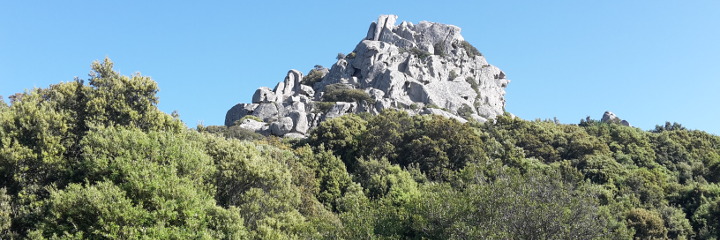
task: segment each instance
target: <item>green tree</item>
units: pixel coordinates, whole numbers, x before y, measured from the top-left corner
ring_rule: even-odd
[[[166,130],[177,131],[183,128],[182,124],[168,115],[158,110],[156,106],[158,102],[156,94],[158,90],[157,83],[148,77],[137,74],[130,76],[124,76],[113,70],[113,62],[107,58],[102,62],[93,62],[92,67],[93,71],[90,75],[89,83],[94,89],[87,94],[86,117],[89,121],[88,125],[115,126],[129,126],[147,130]]]
[[[360,136],[366,131],[367,121],[357,115],[349,114],[322,122],[318,127],[310,131],[307,143],[314,147],[318,147],[322,145],[327,149],[340,156],[348,168],[352,169],[354,161],[357,156],[360,147],[362,146]]]
[[[664,225],[664,221],[657,212],[651,211],[641,208],[637,208],[630,211],[627,215],[628,222],[628,226],[635,229],[635,238],[640,239],[661,239],[667,237],[667,230]]]

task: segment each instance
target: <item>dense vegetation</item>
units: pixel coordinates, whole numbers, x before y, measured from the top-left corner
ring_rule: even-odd
[[[668,123],[649,132],[616,124],[601,123],[587,118],[578,125],[564,125],[549,121],[528,121],[501,115],[495,122],[465,124],[438,116],[411,116],[403,112],[387,111],[380,115],[347,115],[321,123],[306,140],[294,141],[261,137],[237,127],[211,126],[187,129],[180,121],[157,110],[157,83],[141,75],[123,76],[112,70],[112,62],[93,63],[89,85],[80,79],[16,95],[9,103],[0,103],[0,239],[138,239],[496,239],[628,239],[632,238],[715,239],[720,233],[720,137]]]

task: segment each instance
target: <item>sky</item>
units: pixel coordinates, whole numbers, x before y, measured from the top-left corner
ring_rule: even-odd
[[[76,77],[87,79],[91,62],[109,57],[123,75],[139,73],[153,78],[159,85],[159,108],[167,113],[178,111],[182,120],[190,127],[198,125],[222,125],[227,110],[237,103],[249,102],[257,87],[273,87],[284,78],[288,70],[297,69],[306,73],[316,64],[331,67],[338,53],[349,53],[365,37],[369,25],[381,14],[399,15],[398,22],[432,21],[459,26],[465,39],[481,51],[489,63],[502,69],[511,81],[506,90],[506,110],[523,119],[558,119],[561,123],[576,124],[587,116],[597,120],[608,110],[645,131],[667,121],[680,123],[685,127],[720,134],[720,112],[717,107],[720,100],[720,0],[672,1],[660,0],[473,1],[283,1],[0,1],[0,95],[4,97],[33,88],[44,88],[55,83],[72,81]]]

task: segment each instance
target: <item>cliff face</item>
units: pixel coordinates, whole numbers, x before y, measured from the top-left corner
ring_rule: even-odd
[[[501,70],[489,64],[478,50],[463,39],[459,27],[439,23],[423,22],[416,24],[405,22],[396,25],[397,15],[384,15],[370,25],[366,38],[361,41],[350,54],[338,56],[337,62],[329,69],[317,67],[306,76],[296,70],[290,70],[285,79],[272,89],[261,87],[253,94],[252,103],[237,104],[227,112],[225,125],[230,126],[235,124],[265,134],[293,137],[303,137],[308,131],[324,120],[350,113],[367,112],[376,114],[385,109],[401,109],[414,114],[438,114],[465,122],[469,120],[486,121],[504,113],[504,89],[509,82]],[[258,122],[245,116],[255,116],[264,122]]]

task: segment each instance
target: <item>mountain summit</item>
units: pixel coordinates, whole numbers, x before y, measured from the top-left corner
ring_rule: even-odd
[[[398,109],[414,114],[438,114],[464,122],[471,120],[483,122],[503,114],[505,105],[504,90],[508,83],[504,72],[488,63],[481,53],[463,38],[459,27],[451,25],[423,21],[417,24],[403,22],[396,26],[397,15],[383,15],[370,25],[367,35],[349,54],[338,54],[336,63],[329,69],[318,65],[305,76],[300,71],[290,70],[284,80],[271,89],[264,87],[257,89],[252,98],[252,103],[240,103],[231,108],[226,114],[225,125],[230,126],[235,125],[267,135],[295,137],[304,137],[307,132],[324,120],[350,113],[368,112],[375,115],[385,109]]]

